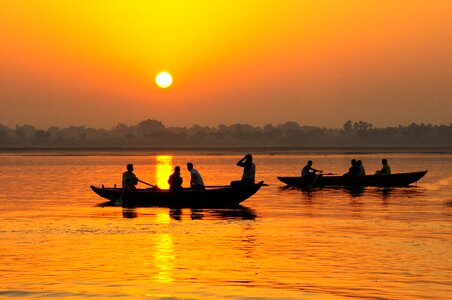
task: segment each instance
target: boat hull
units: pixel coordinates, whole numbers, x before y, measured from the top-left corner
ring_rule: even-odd
[[[367,186],[390,187],[407,186],[421,179],[428,171],[418,171],[420,172],[398,173],[387,175],[368,175],[358,178],[353,178],[346,176],[328,176],[330,175],[311,177],[276,177],[282,182],[290,186],[302,187],[317,186]]]
[[[225,186],[225,187],[202,190],[185,189],[180,191],[175,191],[148,189],[138,189],[134,191],[126,192],[122,195],[122,207],[148,207],[152,206],[165,207],[176,207],[180,208],[191,207],[215,208],[222,207],[232,207],[236,206],[256,193],[263,184],[263,181],[253,185]],[[91,186],[91,188],[95,193],[104,198],[113,202],[121,199],[122,189],[116,188],[102,188]]]

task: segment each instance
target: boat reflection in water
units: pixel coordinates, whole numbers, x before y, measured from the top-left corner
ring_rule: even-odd
[[[365,187],[361,186],[352,186],[350,187],[346,187],[340,188],[350,194],[351,197],[359,197],[363,195],[365,191]]]
[[[168,220],[168,224],[171,219],[176,221],[191,220],[200,220],[204,219],[211,220],[254,220],[257,216],[256,212],[250,208],[240,205],[233,208],[221,208],[216,209],[212,208],[207,209],[197,208],[169,208],[165,210],[168,212],[162,212],[162,208],[157,207],[153,208],[140,208],[140,213],[138,208],[123,208],[122,212],[123,218],[132,218],[143,217],[151,215],[156,216],[160,220]]]
[[[402,198],[413,198],[422,196],[426,190],[417,186],[397,187],[365,187],[361,186],[339,187],[314,187],[310,188],[306,187],[302,187],[284,186],[285,187],[280,187],[281,191],[286,190],[295,190],[300,191],[305,199],[311,201],[318,196],[323,197],[328,194],[333,194],[336,198],[338,191],[349,195],[353,198],[357,198],[365,196],[368,197],[380,197],[385,200],[391,197]]]
[[[175,220],[181,221],[184,218],[188,218],[192,220],[199,220],[203,219],[216,220],[229,220],[233,219],[250,220],[254,220],[257,216],[255,212],[251,209],[240,205],[236,207],[232,208],[212,209],[203,209],[195,208],[185,209],[190,211],[190,214],[184,214],[184,210],[178,208],[170,209],[170,216]]]
[[[137,209],[130,208],[126,208],[122,210],[123,219],[124,218],[136,218],[138,216],[136,210]]]

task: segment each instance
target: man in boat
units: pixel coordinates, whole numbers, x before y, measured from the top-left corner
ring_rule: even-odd
[[[202,178],[200,174],[197,170],[193,168],[193,164],[190,162],[187,163],[187,168],[191,175],[190,184],[190,188],[194,189],[203,190],[205,189],[204,183]]]
[[[382,165],[383,165],[381,169],[376,171],[375,175],[387,175],[391,174],[391,169],[386,159],[382,159]]]
[[[318,170],[312,167],[313,162],[310,159],[307,163],[307,165],[302,168],[301,173],[301,177],[314,176],[316,172],[323,172],[320,170]]]
[[[351,166],[348,171],[348,172],[343,175],[348,177],[355,178],[359,177],[360,172],[358,167],[356,159],[352,159],[351,162]]]
[[[132,191],[136,189],[135,185],[136,186],[138,182],[138,178],[136,176],[133,172],[133,164],[128,164],[127,167],[127,171],[123,173],[122,182],[122,186],[123,190]]]
[[[183,189],[182,186],[183,180],[180,174],[180,167],[178,166],[176,166],[174,170],[174,173],[170,175],[169,180],[168,178],[168,183],[170,186],[169,190],[172,191],[178,191]]]
[[[356,164],[358,171],[358,177],[364,177],[366,175],[364,167],[361,160],[357,160]]]
[[[246,185],[255,183],[255,172],[256,168],[254,162],[253,164],[253,159],[251,154],[246,154],[244,157],[237,162],[237,166],[244,167],[243,171],[242,178],[240,182],[242,184],[246,184]]]

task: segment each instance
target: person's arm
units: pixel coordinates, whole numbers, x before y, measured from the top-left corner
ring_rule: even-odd
[[[237,166],[245,167],[246,166],[244,162],[245,162],[246,158],[246,157],[245,155],[242,159],[237,162]]]
[[[318,170],[312,167],[310,167],[311,170],[315,172],[321,172],[321,170]]]

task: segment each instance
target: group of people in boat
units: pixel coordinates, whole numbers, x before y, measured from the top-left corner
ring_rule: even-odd
[[[237,166],[243,167],[243,172],[241,180],[231,182],[231,186],[238,185],[255,184],[255,179],[256,167],[253,162],[253,158],[251,154],[247,154],[237,162]],[[123,173],[122,186],[124,190],[131,191],[136,189],[136,185],[141,182],[133,172],[133,164],[127,164],[127,171]],[[187,169],[190,174],[190,188],[196,190],[204,190],[205,188],[204,182],[200,173],[194,168],[193,163],[189,162],[187,164]],[[182,185],[183,181],[180,166],[176,166],[173,173],[169,177],[168,182],[170,191],[178,191],[183,189]],[[347,173],[342,175],[355,178],[365,177],[366,173],[363,164],[361,160],[351,159],[351,165]],[[318,176],[316,173],[322,174],[324,171],[313,168],[313,161],[309,160],[305,166],[301,169],[301,177],[312,176]],[[388,163],[387,159],[382,159],[382,168],[374,173],[377,175],[386,175],[391,174],[391,169]]]
[[[342,176],[346,176],[354,178],[364,177],[366,174],[364,167],[361,160],[352,159],[351,161],[351,165],[347,173],[346,173]]]
[[[357,178],[364,177],[366,174],[363,164],[361,160],[351,159],[351,165],[347,173],[343,174],[343,176],[349,176],[347,177]],[[318,170],[312,167],[313,163],[310,159],[301,171],[301,177],[312,176],[317,176],[316,173],[323,173],[323,170]],[[391,169],[388,163],[387,159],[382,159],[382,168],[376,171],[374,175],[387,175],[391,174]]]
[[[187,165],[187,170],[189,171],[190,175],[190,188],[193,189],[200,190],[204,190],[205,186],[201,175],[196,169],[194,169],[192,162],[188,162]],[[176,191],[181,190],[183,189],[182,185],[183,181],[180,170],[180,166],[176,166],[173,174],[171,174],[168,180],[169,188],[170,191]]]
[[[237,162],[237,166],[243,167],[243,173],[241,181],[232,181],[231,186],[235,185],[254,184],[255,182],[255,176],[256,168],[251,154],[247,154]],[[136,185],[141,182],[133,172],[133,164],[127,164],[127,171],[123,172],[122,181],[122,187],[124,191],[132,191],[136,189]],[[187,164],[187,169],[190,174],[190,188],[197,190],[204,190],[205,188],[204,182],[200,173],[193,167],[193,163],[189,162]],[[168,182],[170,191],[178,191],[183,189],[182,185],[183,181],[180,166],[176,166],[173,173],[169,177]]]

